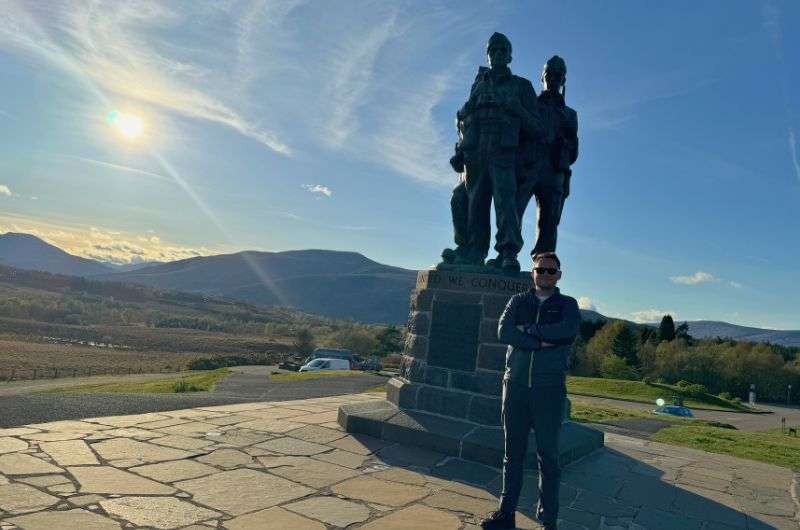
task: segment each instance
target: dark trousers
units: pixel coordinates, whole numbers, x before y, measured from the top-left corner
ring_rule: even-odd
[[[505,453],[503,461],[503,489],[500,501],[500,510],[510,512],[517,510],[522,484],[524,458],[527,450],[529,432],[533,427],[537,446],[537,458],[539,472],[537,518],[544,523],[556,522],[559,507],[558,500],[559,495],[560,471],[558,446],[566,394],[565,384],[534,385],[532,388],[519,384],[506,381],[503,386],[502,409],[502,417],[505,439]]]
[[[549,175],[540,183],[525,182],[521,183],[517,195],[517,209],[521,223],[529,202],[535,195],[537,207],[537,238],[532,254],[544,252],[554,252],[556,248],[558,226],[560,222],[564,200],[564,192],[563,183],[565,177],[563,173],[554,173]]]

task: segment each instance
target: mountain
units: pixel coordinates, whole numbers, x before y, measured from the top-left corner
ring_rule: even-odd
[[[143,262],[124,264],[119,264],[106,261],[99,261],[103,264],[118,272],[128,272],[155,265],[163,264],[163,262],[153,261]]]
[[[718,336],[722,338],[728,338],[741,341],[762,342],[768,342],[785,346],[795,346],[800,347],[800,330],[789,331],[785,330],[773,330],[742,326],[716,321],[688,321],[689,333],[696,338],[713,338]]]
[[[0,236],[0,263],[7,266],[23,269],[28,269],[60,274],[79,276],[88,276],[112,272],[112,268],[93,260],[72,255],[52,245],[33,235],[29,234],[8,232]]]
[[[259,305],[292,307],[307,312],[341,318],[350,318],[367,323],[384,323],[403,324],[407,320],[409,295],[416,282],[416,271],[380,264],[358,253],[323,250],[302,250],[282,252],[265,252],[247,251],[231,254],[190,258],[142,268],[131,272],[104,274],[95,278],[138,284],[159,288],[202,293],[247,301]]]

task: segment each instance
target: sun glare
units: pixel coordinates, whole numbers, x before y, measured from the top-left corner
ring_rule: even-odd
[[[134,114],[116,111],[111,111],[107,118],[107,122],[124,138],[132,141],[141,137],[144,131],[144,120],[139,116]]]

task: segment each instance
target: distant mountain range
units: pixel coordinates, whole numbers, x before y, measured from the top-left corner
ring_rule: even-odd
[[[112,272],[112,268],[97,261],[72,255],[30,234],[8,232],[0,236],[0,264],[23,269],[28,269],[67,275],[88,276]]]
[[[29,234],[9,233],[0,236],[0,264],[21,268],[144,285],[157,288],[199,293],[241,300],[258,305],[291,307],[306,312],[339,318],[348,318],[367,323],[386,323],[402,325],[407,321],[409,296],[415,284],[417,271],[381,264],[358,253],[324,250],[305,250],[281,252],[246,251],[237,253],[184,259],[172,262],[126,266],[114,265],[72,255]],[[689,321],[689,333],[698,338],[720,337],[759,342],[769,342],[790,346],[800,346],[800,331],[780,331],[740,326],[716,321]],[[597,321],[607,318],[596,311],[582,310],[583,319]]]
[[[273,253],[249,251],[222,255],[190,258],[143,268],[130,272],[98,275],[93,278],[141,284],[153,287],[203,293],[237,299],[260,305],[291,307],[312,313],[341,318],[350,318],[367,323],[403,323],[407,320],[409,296],[416,282],[416,271],[380,264],[358,253],[323,250],[303,250]]]

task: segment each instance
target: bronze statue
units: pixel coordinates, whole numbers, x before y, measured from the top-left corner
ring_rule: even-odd
[[[456,121],[459,138],[450,166],[461,175],[460,183],[454,188],[451,203],[456,248],[443,250],[441,268],[454,268],[482,271],[490,240],[489,203],[494,198],[498,228],[496,246],[498,256],[486,262],[488,268],[509,273],[519,272],[519,265],[516,256],[522,246],[521,222],[530,199],[535,195],[537,202],[537,239],[533,252],[555,251],[558,227],[564,202],[569,193],[571,166],[578,157],[577,113],[564,104],[566,64],[560,57],[554,56],[545,64],[541,79],[545,90],[537,97],[529,81],[510,74],[506,66],[510,60],[511,43],[502,34],[494,33],[486,50],[491,68],[481,67],[471,89],[469,101],[458,111]],[[507,200],[512,188],[515,200],[515,213],[508,212]],[[497,83],[497,78],[509,80],[516,90],[504,91],[502,82]],[[515,175],[513,184],[509,182],[509,170]],[[504,62],[506,44],[509,60]]]
[[[443,256],[445,264],[483,266],[490,244],[490,207],[494,200],[497,229],[495,248],[499,254],[498,264],[505,272],[519,272],[518,253],[522,246],[521,228],[517,205],[517,155],[522,137],[537,138],[542,132],[537,118],[535,91],[530,81],[512,74],[508,66],[511,61],[511,43],[504,34],[494,33],[486,46],[489,68],[481,67],[470,91],[469,99],[456,114],[460,139],[450,165],[462,175],[462,180],[453,192],[452,206],[456,249],[445,249]]]
[[[543,85],[543,90],[538,97],[538,110],[541,118],[553,135],[554,140],[550,142],[536,142],[532,145],[524,145],[518,174],[517,207],[520,222],[531,198],[535,195],[537,206],[537,235],[536,242],[531,254],[555,252],[557,240],[557,229],[563,209],[564,203],[570,192],[571,166],[578,158],[577,112],[565,104],[566,66],[564,59],[556,55],[549,59],[544,66],[541,78]]]

